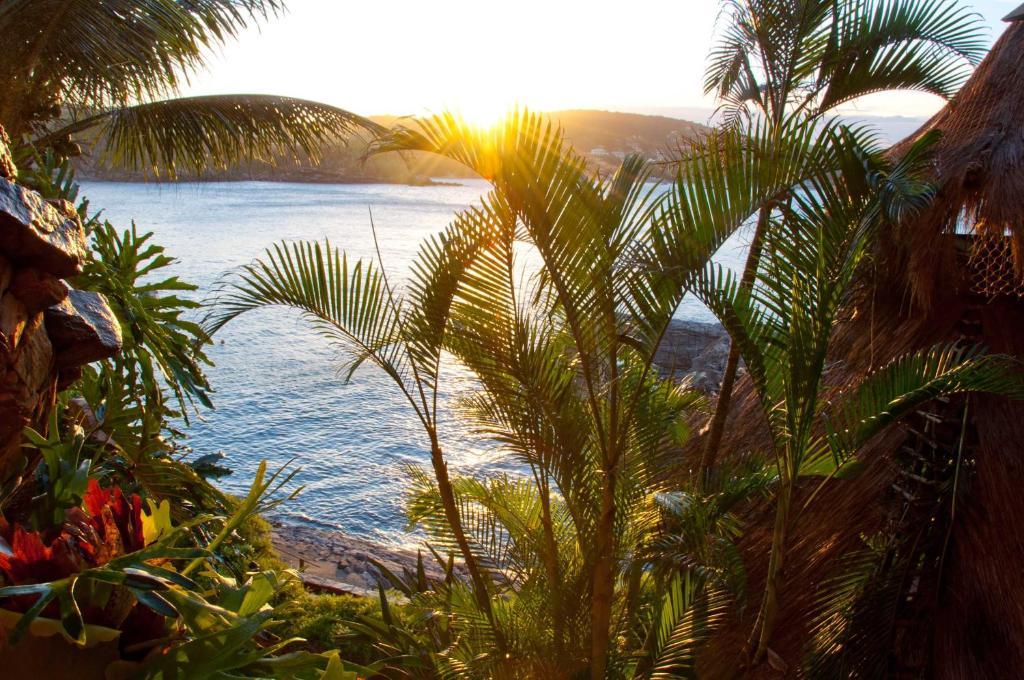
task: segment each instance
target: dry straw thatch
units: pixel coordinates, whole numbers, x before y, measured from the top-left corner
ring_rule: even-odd
[[[934,178],[940,190],[929,212],[885,237],[842,322],[837,325],[826,384],[835,390],[900,355],[952,340],[983,343],[993,351],[1024,358],[1024,300],[1018,288],[982,292],[971,282],[992,271],[1020,286],[1024,248],[1024,5],[1017,11],[1022,19],[1011,24],[958,96],[911,138],[893,147],[897,155],[919,136],[934,128],[943,131],[934,153]],[[963,492],[955,508],[944,507],[940,568],[915,577],[913,604],[901,606],[892,633],[890,672],[898,677],[973,678],[1024,677],[1024,466],[1024,404],[986,395],[971,395],[967,409],[968,452]],[[794,526],[783,577],[779,623],[772,646],[793,676],[806,656],[821,587],[838,571],[843,557],[864,547],[862,537],[884,532],[916,530],[912,522],[929,521],[921,490],[908,488],[900,455],[921,438],[927,419],[921,418],[885,432],[861,453],[866,470],[855,479],[831,482]],[[737,661],[756,614],[757,595],[763,587],[773,516],[764,503],[747,511],[748,531],[741,546],[748,573],[751,601],[707,647],[700,663],[700,677],[736,678]],[[721,451],[734,458],[768,450],[769,436],[748,380],[739,382]],[[966,410],[962,399],[928,409],[957,423]],[[982,262],[970,254],[984,238],[1007,244]],[[752,670],[748,677],[779,677],[783,673],[766,665]],[[929,431],[937,439],[960,436],[941,425]],[[801,507],[815,483],[799,491],[793,507]]]
[[[936,253],[934,243],[940,234],[963,233],[980,236],[976,243],[992,253],[985,257],[975,257],[974,262],[985,271],[978,272],[982,279],[1001,280],[1002,286],[990,291],[1024,294],[1024,94],[1024,9],[1023,5],[1007,17],[1016,17],[972,77],[952,102],[933,117],[913,136],[895,147],[896,154],[906,149],[919,136],[934,130],[941,132],[941,140],[934,158],[935,179],[939,187],[939,194],[931,209],[903,231],[895,241],[893,250],[899,253],[909,268],[916,302],[928,306],[940,267],[951,265],[954,252]],[[1012,252],[1012,263],[1005,258],[1006,251]]]

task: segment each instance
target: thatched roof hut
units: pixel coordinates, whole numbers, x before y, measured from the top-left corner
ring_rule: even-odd
[[[935,129],[943,135],[934,158],[935,178],[941,190],[931,209],[894,239],[893,249],[905,258],[917,303],[928,306],[940,270],[951,265],[955,254],[949,238],[943,253],[936,253],[936,237],[942,234],[960,233],[980,236],[974,257],[984,280],[974,283],[988,288],[979,292],[1024,292],[1024,116],[1024,4],[1006,18],[1011,24],[955,99],[926,123],[917,133],[893,148],[897,155],[920,136]],[[1012,259],[1006,258],[1006,249],[1012,252]]]
[[[798,521],[788,550],[778,627],[771,646],[794,674],[808,654],[812,622],[823,587],[843,569],[844,558],[864,548],[864,536],[882,536],[902,546],[889,564],[913,560],[885,583],[895,589],[887,602],[868,603],[868,629],[875,640],[856,644],[882,644],[885,677],[985,678],[1024,677],[1024,404],[984,394],[935,404],[879,437],[861,453],[867,470],[856,479],[832,482]],[[943,132],[934,154],[934,177],[940,192],[928,212],[884,238],[847,317],[837,327],[827,382],[833,386],[848,384],[897,356],[936,344],[962,339],[987,345],[992,351],[1024,356],[1024,9],[1010,14],[1013,21],[958,96],[892,153],[899,154],[918,136],[934,128]],[[738,654],[756,616],[756,595],[763,586],[772,526],[767,506],[749,509],[749,531],[742,543],[753,602],[709,645],[701,661],[701,677],[735,677]],[[764,449],[768,434],[749,384],[739,382],[722,447],[725,455],[738,456]],[[780,671],[766,666],[752,671],[755,677],[779,677]],[[811,488],[809,484],[793,503],[799,508]]]

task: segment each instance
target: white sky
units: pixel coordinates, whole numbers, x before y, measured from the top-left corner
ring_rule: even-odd
[[[273,93],[323,101],[364,114],[419,114],[453,108],[482,123],[494,119],[516,103],[538,110],[590,108],[686,116],[686,109],[713,105],[702,95],[702,76],[719,6],[718,0],[515,0],[392,0],[388,2],[340,2],[336,0],[288,0],[289,13],[243,35],[211,60],[209,72],[197,74],[187,94],[238,93]],[[942,105],[936,98],[918,93],[874,96],[856,106],[861,115],[928,116]],[[984,16],[993,40],[1006,25],[998,21],[1022,0],[977,0],[971,5]]]

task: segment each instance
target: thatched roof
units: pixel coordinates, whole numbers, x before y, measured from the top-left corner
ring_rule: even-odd
[[[934,150],[934,177],[940,191],[932,208],[902,231],[891,245],[909,271],[916,301],[926,307],[930,302],[938,269],[952,265],[952,253],[936,254],[934,244],[938,234],[967,233],[993,238],[1011,237],[1012,247],[999,249],[1006,260],[1012,251],[1012,262],[987,262],[988,266],[1004,266],[1024,291],[1024,95],[1024,9],[1023,5],[1009,15],[1010,25],[956,97],[914,135],[894,147],[894,153],[899,154],[922,135],[937,129],[942,135]]]
[[[1011,12],[1003,18],[1003,21],[1009,22],[1020,21],[1024,20],[1024,3],[1021,6]]]

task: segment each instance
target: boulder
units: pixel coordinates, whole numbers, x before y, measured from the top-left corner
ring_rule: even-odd
[[[21,269],[15,274],[11,283],[10,292],[21,301],[31,315],[61,302],[68,296],[69,288],[63,281],[51,275],[36,269]]]
[[[14,180],[17,175],[17,170],[10,151],[10,142],[5,130],[0,125],[0,177]]]
[[[9,351],[14,350],[20,342],[22,333],[29,318],[29,314],[22,302],[9,291],[0,296],[0,342]]]
[[[655,363],[664,375],[681,375],[689,378],[694,386],[706,392],[715,392],[720,385],[729,351],[729,336],[723,327],[719,324],[674,319],[667,330],[655,356]]]
[[[76,211],[68,202],[60,202],[55,206],[48,203],[38,194],[0,177],[0,252],[21,268],[38,268],[55,277],[64,278],[80,273],[87,251],[84,229]]]
[[[121,350],[122,341],[120,325],[101,294],[87,291],[71,290],[63,301],[45,310],[45,325],[54,349],[56,365],[61,370],[86,364],[113,356]]]
[[[12,373],[17,376],[17,382],[21,384],[24,399],[22,406],[27,410],[32,410],[39,393],[48,391],[48,383],[52,380],[53,358],[53,348],[43,323],[43,316],[38,314],[30,318],[25,325],[20,342],[13,358]]]

